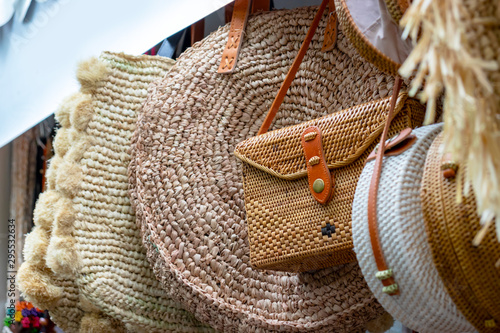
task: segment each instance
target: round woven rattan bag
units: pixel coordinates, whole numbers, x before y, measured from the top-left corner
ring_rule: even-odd
[[[474,193],[470,191],[469,195],[461,197],[461,202],[457,204],[457,194],[466,185],[459,175],[466,172],[467,165],[459,164],[457,177],[444,178],[442,165],[449,163],[449,159],[443,157],[442,151],[443,141],[443,134],[434,140],[425,163],[421,192],[425,224],[434,263],[445,286],[457,307],[479,332],[500,332],[500,244],[496,237],[494,223],[485,230],[484,238],[478,244],[474,244],[474,239],[481,229],[480,220],[477,211]]]
[[[240,165],[233,153],[236,144],[256,134],[304,38],[316,11],[314,7],[263,13],[252,16],[249,20],[235,73],[228,75],[216,74],[228,33],[228,26],[223,27],[184,53],[164,79],[152,85],[133,137],[132,158],[129,169],[130,194],[143,234],[143,242],[157,277],[174,298],[180,301],[201,320],[225,332],[246,331],[255,332],[272,330],[310,332],[362,332],[368,323],[385,313],[368,288],[357,263],[302,274],[255,270],[250,265]],[[277,116],[274,128],[280,128],[312,119],[359,104],[388,96],[393,86],[393,78],[381,72],[361,57],[340,30],[337,44],[331,52],[322,53],[321,49],[326,22],[325,15]]]
[[[353,232],[354,248],[362,271],[369,286],[381,304],[394,318],[413,330],[420,332],[475,332],[473,328],[462,315],[453,302],[433,264],[431,252],[426,235],[420,196],[420,187],[426,155],[434,139],[442,130],[442,124],[436,124],[412,130],[417,140],[407,151],[398,155],[385,157],[383,161],[377,203],[378,227],[381,247],[388,266],[393,270],[394,278],[400,290],[400,295],[390,295],[383,292],[383,285],[376,275],[378,271],[373,252],[368,225],[368,195],[375,162],[370,160],[366,165],[359,180],[353,205]]]

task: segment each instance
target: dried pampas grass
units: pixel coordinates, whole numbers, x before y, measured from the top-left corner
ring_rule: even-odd
[[[468,196],[471,185],[476,195],[478,213],[484,230],[493,222],[494,218],[500,216],[500,48],[500,2],[491,0],[414,0],[400,22],[404,29],[403,37],[411,36],[412,40],[418,41],[414,49],[400,69],[401,75],[405,77],[416,75],[412,83],[410,95],[415,95],[423,85],[423,90],[419,95],[422,101],[427,103],[426,124],[433,123],[435,116],[436,102],[443,89],[445,93],[444,106],[444,132],[445,142],[444,151],[449,152],[456,163],[469,165],[465,173],[459,171],[456,177],[465,177],[465,185],[456,198],[461,201],[461,194]],[[500,217],[496,218],[497,238],[500,242]]]

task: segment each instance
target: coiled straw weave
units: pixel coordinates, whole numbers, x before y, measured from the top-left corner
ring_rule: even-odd
[[[129,161],[130,138],[134,129],[138,110],[145,99],[148,85],[153,81],[164,76],[173,64],[172,60],[166,58],[145,56],[137,57],[104,52],[99,59],[92,59],[80,65],[78,78],[82,86],[81,91],[64,104],[57,115],[62,126],[55,139],[56,158],[61,160],[57,173],[48,179],[61,193],[60,204],[55,209],[51,238],[47,251],[47,264],[55,274],[74,277],[80,293],[80,303],[74,307],[85,306],[90,309],[83,319],[86,326],[80,328],[81,331],[180,332],[208,332],[213,330],[197,321],[165,292],[159,286],[147,261],[128,196],[128,184],[127,169]],[[106,313],[113,321],[101,322],[95,313]]]
[[[302,8],[294,10],[256,14],[249,20],[236,72],[230,75],[217,75],[217,69],[228,34],[228,26],[223,27],[184,53],[163,80],[152,84],[133,137],[132,159],[130,165],[130,193],[143,234],[143,241],[156,274],[175,299],[180,301],[201,320],[225,332],[260,332],[272,330],[303,332],[362,332],[367,323],[383,314],[383,310],[372,296],[356,263],[314,272],[295,274],[252,269],[250,265],[240,165],[233,153],[236,144],[256,134],[304,38],[317,8]],[[388,96],[393,84],[393,79],[362,59],[340,30],[336,47],[332,52],[321,53],[326,17],[324,17],[277,117],[273,128],[279,128],[312,119],[359,104]]]

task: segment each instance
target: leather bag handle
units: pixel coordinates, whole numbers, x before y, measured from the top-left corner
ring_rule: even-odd
[[[271,125],[277,113],[297,72],[310,44],[320,22],[323,14],[328,4],[328,0],[323,0],[314,18],[303,42],[296,57],[293,62],[268,112],[264,121],[259,130],[258,135],[266,133]]]
[[[222,74],[226,74],[234,72],[243,40],[243,36],[248,17],[250,12],[254,13],[258,11],[262,11],[269,10],[270,6],[270,0],[235,0],[232,11],[232,15],[229,33],[228,34],[228,39],[222,55],[221,62],[219,66],[218,73]],[[226,20],[228,15],[228,7],[226,7]]]

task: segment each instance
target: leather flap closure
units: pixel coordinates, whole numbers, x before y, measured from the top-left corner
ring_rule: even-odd
[[[355,106],[326,116],[285,128],[276,130],[245,140],[236,146],[235,155],[243,161],[261,170],[280,178],[289,180],[301,178],[307,175],[307,163],[301,143],[301,136],[307,128],[315,126],[320,129],[322,136],[322,143],[325,160],[330,170],[348,165],[360,157],[382,132],[387,119],[391,97]],[[395,116],[401,111],[407,98],[407,93],[400,93],[394,111]]]

